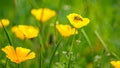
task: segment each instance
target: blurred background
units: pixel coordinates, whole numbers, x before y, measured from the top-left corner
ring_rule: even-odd
[[[0,19],[9,19],[10,21],[10,25],[6,28],[9,34],[14,45],[15,46],[21,45],[21,46],[29,48],[38,53],[36,49],[36,48],[40,46],[36,43],[36,39],[22,41],[15,37],[13,33],[11,31],[11,27],[20,24],[37,26],[35,22],[40,22],[35,19],[35,18],[31,13],[32,8],[33,9],[42,8],[48,8],[56,11],[57,15],[46,22],[44,23],[43,32],[40,33],[42,33],[44,45],[46,46],[46,50],[44,54],[44,59],[43,68],[46,68],[50,58],[52,51],[52,47],[54,50],[54,45],[48,45],[49,40],[51,35],[52,35],[53,39],[52,37],[53,42],[57,41],[55,37],[54,23],[56,23],[56,18],[57,16],[57,21],[61,24],[70,24],[66,16],[71,13],[76,13],[81,15],[82,16],[90,19],[90,23],[86,26],[80,29],[78,29],[79,33],[76,37],[74,42],[73,51],[73,55],[71,64],[71,68],[113,68],[111,64],[110,65],[110,61],[115,60],[120,60],[120,0],[0,0]],[[71,45],[72,37],[70,37],[61,42],[61,43],[56,55],[55,56],[53,63],[53,68],[65,68],[65,63],[67,59],[65,54],[63,53],[66,53],[69,46]],[[24,67],[31,68],[39,68],[39,62],[35,59],[27,62],[22,63],[20,67],[26,68]],[[0,29],[0,49],[9,44],[3,29]],[[5,55],[1,50],[0,53],[0,66],[1,68],[4,66],[5,60]],[[8,68],[12,68],[15,67],[15,64],[9,61]],[[60,37],[61,37],[58,32],[58,41]]]

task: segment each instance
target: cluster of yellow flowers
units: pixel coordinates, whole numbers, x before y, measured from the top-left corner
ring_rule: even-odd
[[[29,52],[32,50],[20,47],[17,47],[15,51],[14,48],[14,47],[10,45],[8,45],[4,48],[2,48],[2,51],[6,53],[7,58],[11,60],[11,61],[19,64],[20,63],[24,61],[29,59],[33,59],[35,57],[35,53],[33,52]],[[26,38],[26,39],[33,38],[37,36],[39,31],[37,30],[39,29],[36,29],[32,26],[18,25],[20,26],[14,26],[12,29],[12,30],[16,35],[18,38],[22,39],[22,40]],[[9,23],[10,23],[8,19],[4,19],[0,20],[0,27],[1,29],[4,25],[4,27],[9,25]]]
[[[16,47],[16,50],[14,50],[14,47],[10,45],[5,46],[3,49],[2,47],[2,51],[6,53],[7,58],[11,60],[11,61],[19,64],[20,63],[29,59],[31,59],[35,58],[35,53],[33,52],[29,52],[32,50],[20,47]],[[39,30],[39,29],[32,26],[24,25],[19,25],[12,27],[11,31],[17,36],[15,37],[17,37],[22,40],[33,38],[38,36]],[[33,9],[31,10],[31,14],[35,16],[36,19],[42,22],[46,22],[48,20],[52,17],[56,15],[56,12],[50,9],[46,8],[41,8],[37,9]],[[9,21],[8,19],[1,19],[0,22],[0,28],[8,26],[10,22]]]
[[[76,28],[80,28],[87,25],[90,21],[88,18],[84,18],[78,14],[74,13],[72,13],[67,16],[67,17],[70,22],[74,27],[73,29],[70,25],[66,25],[58,24],[56,26],[57,30],[59,31],[62,36],[66,37],[70,36],[74,34],[78,34],[78,30],[77,32]]]
[[[56,24],[56,28],[60,33],[63,37],[68,37],[75,34],[78,34],[77,28],[80,28],[87,25],[90,21],[88,18],[84,18],[80,15],[75,13],[72,13],[67,16],[67,17],[70,22],[74,27],[72,28],[70,25]],[[2,47],[2,51],[6,53],[6,57],[11,60],[11,61],[16,63],[18,64],[29,59],[31,59],[35,58],[35,53],[33,52],[31,52],[31,50],[26,48],[18,47],[17,46],[15,50],[14,47],[10,45],[8,45],[6,46],[3,48]],[[12,27],[11,31],[17,36],[15,37],[17,37],[22,40],[33,38],[38,36],[39,30],[39,29],[32,26],[24,25],[20,25]],[[45,22],[51,18],[52,17],[56,15],[56,12],[50,9],[46,8],[41,8],[37,9],[33,9],[31,10],[31,14],[35,16],[36,19],[40,21]],[[1,19],[0,22],[0,27],[1,29],[4,25],[4,27],[9,25],[9,23],[10,23],[8,19]],[[120,61],[111,61],[110,63],[116,68],[120,68]]]

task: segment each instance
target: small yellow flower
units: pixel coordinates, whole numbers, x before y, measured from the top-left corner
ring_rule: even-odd
[[[110,63],[116,68],[120,68],[120,61],[111,61]]]
[[[9,45],[4,48],[2,48],[2,51],[6,53],[7,58],[11,60],[11,61],[19,64],[20,63],[29,59],[31,59],[35,58],[35,53],[33,52],[29,52],[32,50],[20,47],[16,47],[16,50],[13,50],[15,49],[11,46]]]
[[[8,26],[9,24],[9,20],[7,19],[3,19],[1,20],[0,21],[0,28],[2,28],[4,26]],[[2,26],[2,24],[3,24],[3,25]]]
[[[39,30],[38,29],[33,27],[34,26],[21,25],[16,26],[12,27],[12,32],[14,32],[17,37],[23,40],[26,39],[28,39],[33,38],[38,36]]]
[[[76,28],[80,28],[87,25],[90,21],[88,18],[84,18],[78,14],[74,13],[70,14],[67,16],[67,17],[71,24]]]
[[[74,34],[78,34],[78,31],[74,29],[76,28],[72,28],[70,27],[72,26],[68,25],[57,24],[56,27],[58,31],[59,31],[62,36],[66,37],[70,36]]]
[[[40,8],[38,9],[33,9],[31,10],[31,14],[35,16],[36,19],[42,21],[42,22],[46,22],[48,20],[52,17],[56,15],[56,12],[50,9],[46,8]]]

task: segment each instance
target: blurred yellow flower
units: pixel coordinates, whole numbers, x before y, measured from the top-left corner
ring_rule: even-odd
[[[23,40],[26,39],[28,39],[33,38],[38,36],[39,30],[38,29],[33,27],[34,26],[21,25],[16,26],[12,27],[12,32],[14,32],[17,37]]]
[[[32,50],[20,47],[16,47],[16,50],[13,50],[15,49],[11,46],[9,45],[4,48],[2,48],[2,51],[5,52],[6,55],[8,59],[9,59],[13,62],[18,63],[18,64],[29,59],[31,59],[35,58],[35,53],[33,52],[29,52]]]
[[[78,34],[78,32],[79,31],[75,30],[75,28],[71,28],[71,27],[72,26],[68,25],[57,24],[56,27],[58,31],[59,31],[62,36],[67,37],[74,34]]]
[[[74,13],[70,14],[67,16],[67,17],[71,24],[76,28],[80,28],[87,25],[90,21],[88,18],[83,18],[81,15]]]
[[[31,10],[31,14],[35,16],[36,19],[42,21],[42,22],[46,22],[48,20],[52,17],[56,15],[56,12],[50,9],[46,8],[40,8],[38,9],[33,9]]]
[[[5,25],[3,26],[8,26],[9,24],[9,20],[7,19],[3,19],[1,20],[0,21],[0,28],[4,27],[2,26]],[[4,25],[2,25],[2,24],[3,24]]]
[[[120,68],[120,61],[111,61],[110,63],[116,68]]]

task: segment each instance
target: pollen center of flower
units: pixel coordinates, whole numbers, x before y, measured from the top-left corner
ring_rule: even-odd
[[[16,62],[19,63],[20,62],[17,58]]]
[[[78,16],[75,16],[74,19],[74,21],[78,22],[79,21],[83,21],[83,19]]]

